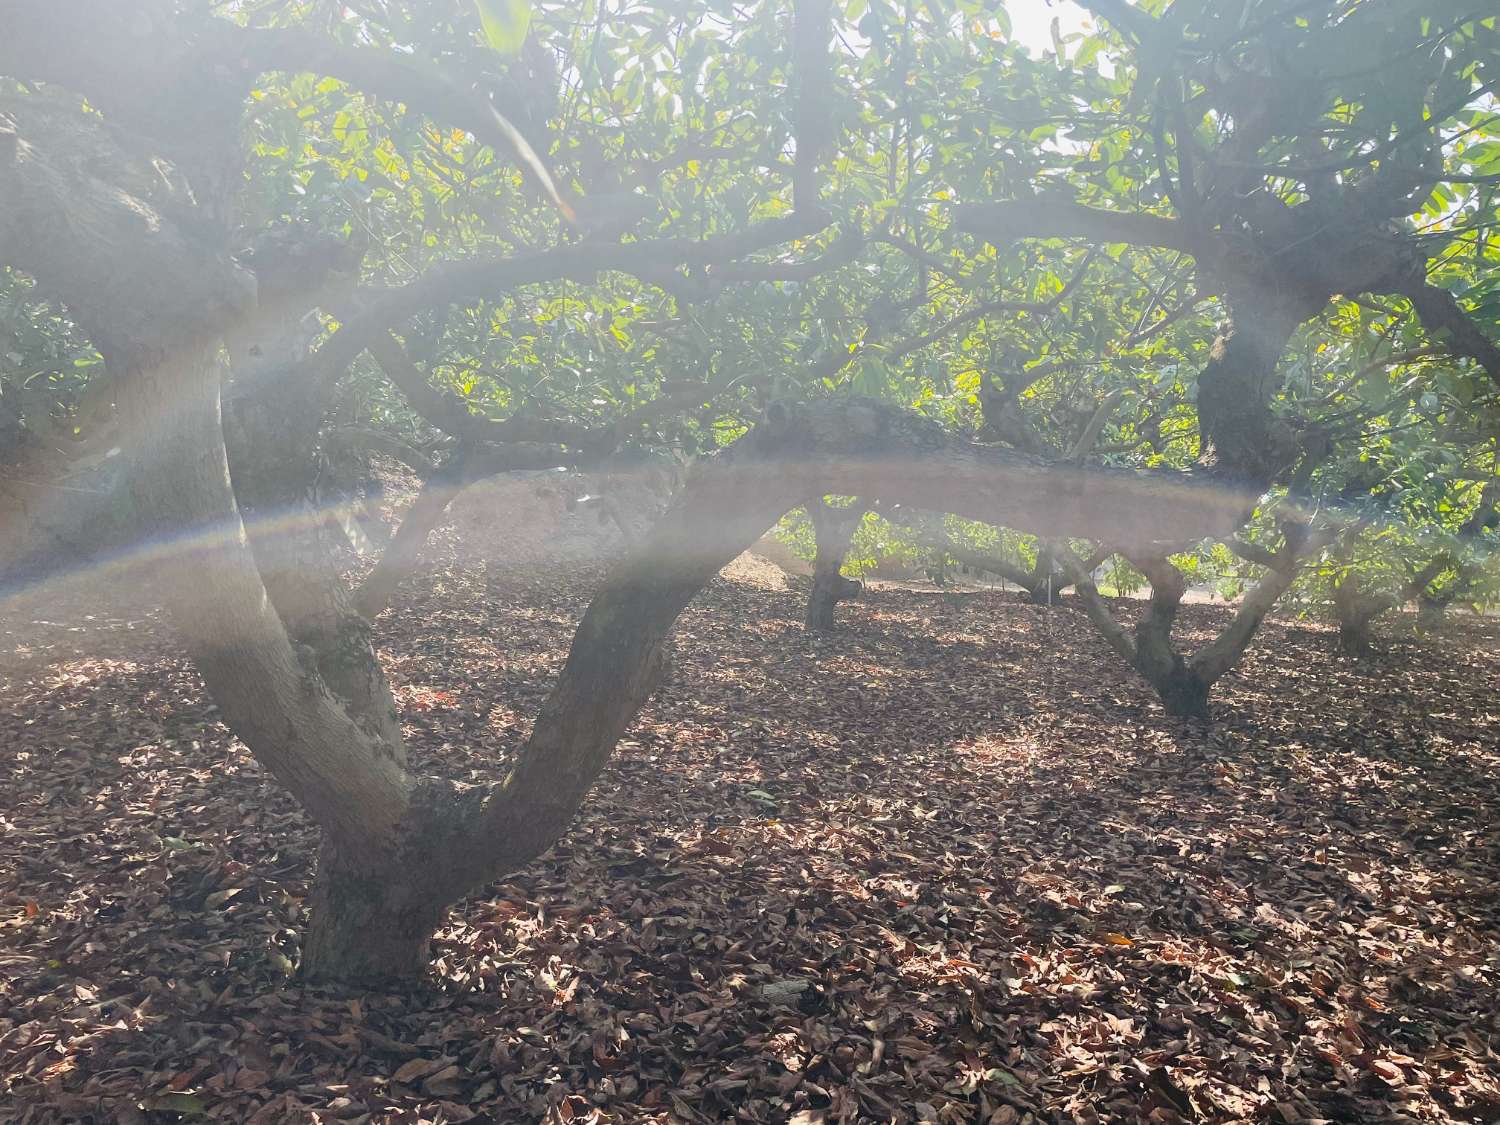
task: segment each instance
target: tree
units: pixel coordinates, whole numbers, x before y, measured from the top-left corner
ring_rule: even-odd
[[[857,499],[848,505],[831,504],[828,497],[820,495],[805,505],[813,527],[815,542],[814,571],[805,618],[806,629],[824,633],[834,628],[834,610],[839,601],[858,596],[863,590],[862,582],[842,576],[841,570],[856,530],[868,510],[868,506]]]
[[[1149,565],[1184,544],[1229,537],[1309,443],[1273,406],[1275,366],[1289,339],[1337,293],[1399,293],[1451,349],[1494,371],[1488,338],[1424,272],[1429,244],[1387,227],[1407,137],[1382,140],[1331,193],[1289,187],[1286,169],[1244,178],[1238,162],[1281,158],[1297,123],[1330,145],[1339,88],[1271,114],[1235,81],[1246,26],[1258,29],[1257,66],[1286,39],[1314,61],[1344,34],[1331,8],[1310,19],[1288,3],[1156,19],[1117,39],[1123,78],[1025,59],[981,21],[873,6],[859,20],[868,50],[842,47],[848,14],[826,3],[760,3],[694,27],[668,6],[643,5],[627,32],[577,18],[569,5],[539,6],[535,46],[498,60],[468,5],[227,4],[219,16],[170,1],[13,0],[0,6],[0,264],[27,274],[103,361],[139,531],[174,547],[158,572],[161,594],[227,725],[301,803],[323,834],[303,963],[308,975],[366,984],[420,973],[427,939],[450,903],[545,850],[563,831],[631,719],[663,675],[675,617],[721,565],[807,497],[859,495],[1061,540],[1087,538]],[[424,775],[408,759],[371,624],[456,491],[486,472],[596,463],[629,439],[706,452],[669,512],[604,580],[525,746],[492,781],[464,789]],[[367,587],[356,592],[342,575],[316,470],[343,407],[426,465],[426,486]],[[1098,102],[1136,122],[1112,183],[1017,125],[987,133],[987,76],[1052,113]],[[1204,291],[1224,292],[1235,315],[1196,379],[1157,379],[1142,355],[1110,352],[1122,326],[1185,359],[1199,330],[1181,269],[1151,257],[1160,250],[1193,256]],[[1455,63],[1396,110],[1433,148],[1431,133],[1480,97],[1482,21],[1452,21]],[[986,375],[995,375],[1046,448],[979,434]],[[1154,625],[1132,643],[1143,668],[1173,663],[1169,575]],[[1150,41],[1182,34],[1186,85],[1141,74]],[[1175,177],[1144,164],[1142,137],[1175,135]],[[1089,202],[1030,196],[1032,183],[1078,174]],[[1100,255],[1051,241],[1072,235],[1145,249]],[[1209,683],[1229,645],[1186,663],[1196,683]],[[1414,20],[1393,18],[1394,48],[1411,56]],[[1270,596],[1247,600],[1237,638],[1252,631]],[[1012,234],[1051,244],[1000,254]],[[1129,100],[1129,75],[1160,112]],[[1234,128],[1205,155],[1215,120]],[[952,194],[1003,201],[949,208]]]
[[[1377,569],[1372,558],[1358,559],[1360,548],[1380,548],[1381,530],[1370,536],[1367,524],[1354,523],[1345,533],[1336,552],[1331,601],[1338,630],[1339,645],[1348,656],[1369,657],[1374,651],[1372,628],[1375,621],[1392,610],[1412,602],[1446,604],[1473,581],[1477,568],[1471,558],[1477,537],[1493,523],[1500,496],[1500,482],[1492,480],[1478,487],[1468,515],[1443,537],[1439,545],[1428,545],[1429,557],[1385,589],[1370,589],[1371,571]],[[1402,562],[1411,555],[1409,547],[1395,555]],[[1453,577],[1445,587],[1438,584],[1445,574]],[[1426,624],[1435,624],[1431,608]]]
[[[976,478],[969,489],[980,512],[1015,510],[1013,477],[1036,476],[1019,508],[1077,524],[1127,486],[1119,477],[1071,503],[1050,501],[1044,472],[867,405],[848,407],[845,430],[786,409],[739,460],[718,465],[596,599],[563,677],[514,766],[496,784],[465,792],[409,771],[390,693],[373,653],[371,628],[333,566],[320,519],[297,516],[286,536],[270,534],[278,519],[245,520],[246,513],[303,512],[308,445],[316,439],[327,384],[404,309],[441,304],[501,286],[635,268],[652,274],[678,261],[704,268],[825,225],[822,215],[796,215],[705,238],[573,245],[527,255],[454,262],[400,288],[355,296],[356,311],[311,353],[303,309],[337,264],[337,247],[293,242],[234,260],[227,251],[240,110],[249,85],[263,68],[332,70],[492,132],[490,114],[405,62],[377,52],[322,43],[304,29],[257,31],[177,14],[166,3],[125,11],[80,0],[69,3],[11,5],[0,70],[83,91],[109,124],[67,95],[20,95],[6,106],[0,132],[0,184],[13,205],[0,220],[0,256],[58,293],[111,372],[136,513],[151,536],[179,544],[160,574],[162,593],[224,719],[324,829],[303,965],[310,975],[368,983],[420,972],[426,940],[449,902],[547,847],[569,820],[628,720],[657,681],[665,632],[689,595],[711,575],[712,547],[753,525],[748,541],[804,496],[844,490],[861,465],[906,473],[912,498],[932,503],[956,474]],[[771,501],[752,490],[739,510],[715,492],[752,486],[738,464],[769,446],[807,455],[802,472],[775,471],[796,489]],[[1190,481],[1162,480],[1174,508],[1218,522],[1221,505]],[[942,470],[924,477],[899,467],[913,451]],[[243,392],[221,409],[221,388],[230,372]],[[296,412],[266,406],[282,393],[295,395]],[[565,429],[562,446],[578,445],[576,429]]]
[[[1172,643],[1172,627],[1187,587],[1180,570],[1165,556],[1126,554],[1133,565],[1147,577],[1152,595],[1131,634],[1119,624],[1084,569],[1065,549],[1058,551],[1090,618],[1114,650],[1154,688],[1169,714],[1195,718],[1208,718],[1208,698],[1213,685],[1238,664],[1265,616],[1298,577],[1302,561],[1322,548],[1332,533],[1326,528],[1311,529],[1293,521],[1282,522],[1282,543],[1274,552],[1251,543],[1235,542],[1235,549],[1265,568],[1262,576],[1246,595],[1227,626],[1210,643],[1191,656],[1184,656]]]
[[[1087,203],[1058,192],[960,208],[956,225],[1003,246],[1016,239],[1063,238],[1161,248],[1193,259],[1199,274],[1194,301],[1207,291],[1220,295],[1230,319],[1217,335],[1197,379],[1198,464],[1251,493],[1310,479],[1328,450],[1325,431],[1275,407],[1279,365],[1295,334],[1341,294],[1393,295],[1405,300],[1431,335],[1500,381],[1500,349],[1448,292],[1428,280],[1429,249],[1400,219],[1422,209],[1435,185],[1490,182],[1444,165],[1473,125],[1465,113],[1495,82],[1483,53],[1496,31],[1459,8],[1434,13],[1449,49],[1416,62],[1405,52],[1430,34],[1430,25],[1389,5],[1364,5],[1346,19],[1331,5],[1259,4],[1236,23],[1223,6],[1139,7],[1100,0],[1090,6],[1113,28],[1108,44],[1127,58],[1126,145],[1140,163],[1154,168],[1156,209],[1100,207],[1139,185],[1108,165],[1102,183],[1075,174],[1098,161],[1076,159],[1074,182],[1095,197]],[[1305,532],[1297,531],[1274,553],[1261,552],[1270,570],[1220,639],[1190,662],[1172,650],[1169,636],[1184,582],[1163,551],[1130,559],[1152,581],[1152,604],[1130,638],[1086,586],[1079,586],[1092,619],[1117,651],[1150,681],[1174,713],[1204,714],[1208,688],[1236,660],[1272,601],[1292,583]],[[1018,447],[1039,449],[1034,433],[1017,424],[1013,392],[1003,379],[986,418]],[[1378,42],[1397,71],[1342,66],[1353,43]],[[1439,207],[1458,202],[1449,192]]]

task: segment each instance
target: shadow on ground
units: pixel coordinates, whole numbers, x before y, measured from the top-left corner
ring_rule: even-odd
[[[1327,632],[1274,620],[1219,694],[1214,726],[1170,721],[1067,603],[1045,610],[1005,595],[880,589],[840,611],[845,627],[829,639],[804,635],[798,594],[720,580],[684,616],[673,678],[631,731],[564,845],[456,912],[436,947],[437,983],[420,996],[339,996],[290,984],[314,839],[301,815],[218,725],[194,674],[135,616],[112,617],[103,656],[91,654],[92,626],[54,619],[3,680],[4,845],[0,852],[0,1055],[12,1120],[740,1121],[1476,1121],[1500,1119],[1496,1066],[1500,758],[1494,627],[1468,624],[1454,640],[1396,647],[1373,667],[1335,657]],[[591,576],[513,575],[493,588],[453,570],[381,621],[381,640],[417,761],[452,778],[489,777],[524,737],[586,600]],[[1185,607],[1184,633],[1206,636],[1224,610]]]

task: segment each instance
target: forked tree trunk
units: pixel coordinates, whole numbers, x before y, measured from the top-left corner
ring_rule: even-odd
[[[1150,603],[1138,622],[1133,636],[1117,621],[1085,570],[1064,551],[1059,551],[1060,560],[1074,582],[1089,619],[1121,657],[1153,687],[1168,713],[1178,717],[1208,718],[1211,688],[1239,662],[1269,610],[1297,577],[1301,560],[1321,549],[1329,534],[1324,531],[1310,533],[1304,528],[1285,525],[1285,545],[1273,555],[1267,552],[1268,572],[1244,597],[1239,610],[1216,638],[1190,657],[1175,650],[1170,633],[1186,586],[1180,571],[1165,557],[1127,554],[1129,561],[1146,576],[1153,590]]]
[[[1171,633],[1187,585],[1180,571],[1165,558],[1134,557],[1129,560],[1148,578],[1151,588],[1150,600],[1135,629],[1135,666],[1154,688],[1168,713],[1177,717],[1208,718],[1208,698],[1211,685],[1173,645]]]
[[[816,544],[813,580],[805,616],[805,627],[811,631],[829,632],[835,627],[835,610],[837,602],[858,596],[864,590],[861,582],[844,577],[841,569],[855,533],[868,507],[859,501],[848,507],[830,506],[822,496],[806,504],[814,529]]]

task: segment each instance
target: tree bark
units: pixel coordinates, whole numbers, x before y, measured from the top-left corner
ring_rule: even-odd
[[[255,312],[229,327],[227,342],[233,377],[226,399],[223,430],[235,495],[266,591],[291,639],[312,659],[324,683],[355,719],[399,755],[402,747],[394,700],[375,652],[369,622],[357,612],[339,565],[338,530],[318,485],[323,454],[319,436],[331,405],[331,386],[289,377],[307,355],[313,338],[305,319],[341,283],[351,284],[362,255],[355,246],[284,227],[264,235],[248,257],[259,282]]]
[[[1277,388],[1276,376],[1279,360],[1298,325],[1318,310],[1294,301],[1279,300],[1261,293],[1230,297],[1233,321],[1212,343],[1208,360],[1198,377],[1197,405],[1200,431],[1200,464],[1228,479],[1261,491],[1282,475],[1297,459],[1301,450],[1292,431],[1272,413],[1270,401]]]
[[[217,340],[183,348],[150,371],[127,373],[121,378],[120,407],[132,462],[131,484],[135,508],[163,548],[155,574],[180,632],[227,724],[324,827],[337,833],[352,850],[380,852],[404,814],[409,787],[394,747],[381,734],[354,721],[322,679],[316,657],[295,645],[268,598],[235,506],[219,419],[220,371]]]
[[[301,973],[308,980],[350,983],[366,989],[397,986],[419,980],[428,968],[430,938],[447,913],[451,901],[415,875],[416,865],[396,865],[349,856],[333,841],[325,838],[318,859],[315,879],[308,898],[309,922],[303,945]]]
[[[1337,579],[1333,588],[1332,601],[1337,629],[1338,648],[1347,656],[1363,660],[1373,654],[1374,649],[1371,625],[1374,619],[1395,604],[1392,598],[1388,606],[1385,599],[1369,595],[1364,591],[1357,575],[1350,571]]]
[[[813,579],[805,616],[805,626],[809,631],[830,632],[835,626],[835,607],[839,601],[858,596],[864,590],[861,582],[843,577],[841,569],[854,535],[868,508],[863,502],[857,501],[849,507],[830,506],[822,495],[806,504],[814,529],[816,544]]]

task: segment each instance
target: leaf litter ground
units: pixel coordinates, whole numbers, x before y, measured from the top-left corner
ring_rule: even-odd
[[[1372,667],[1335,657],[1327,631],[1275,620],[1218,694],[1214,726],[1170,721],[1068,605],[1039,610],[1003,593],[882,587],[840,610],[841,632],[825,639],[802,633],[800,593],[752,568],[716,582],[684,616],[672,680],[635,723],[563,845],[455,912],[435,946],[436,983],[418,994],[347,996],[290,980],[315,838],[302,815],[218,723],[195,675],[149,615],[52,606],[2,623],[0,743],[6,795],[0,807],[0,1121],[534,1121],[1371,1122],[1499,1120],[1500,840],[1500,657],[1492,624],[1461,622],[1449,639],[1397,643]],[[559,665],[597,572],[480,579],[452,567],[381,620],[380,638],[417,762],[459,780],[488,778],[520,742]],[[1187,637],[1203,639],[1225,611],[1195,605],[1182,613]]]

